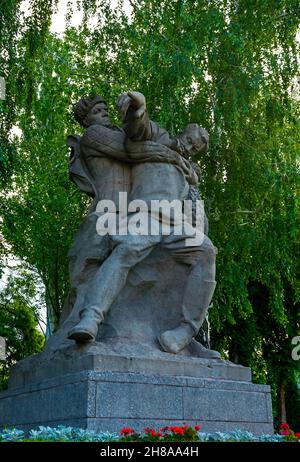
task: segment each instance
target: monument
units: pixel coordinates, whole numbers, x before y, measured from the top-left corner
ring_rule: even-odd
[[[48,341],[43,352],[20,361],[12,370],[8,390],[0,394],[1,425],[29,429],[37,426],[62,424],[98,430],[117,431],[128,424],[138,430],[148,426],[157,427],[185,422],[192,424],[201,423],[203,431],[245,429],[258,433],[273,431],[270,390],[267,385],[252,385],[250,369],[221,359],[220,353],[203,346],[196,338],[210,307],[215,287],[215,263],[217,251],[208,236],[208,222],[197,188],[199,169],[192,159],[194,155],[208,148],[208,133],[197,124],[190,124],[175,138],[148,117],[144,95],[138,92],[126,92],[119,97],[117,104],[122,122],[122,128],[111,125],[104,99],[99,96],[80,100],[74,107],[74,117],[85,130],[82,136],[74,135],[67,137],[71,152],[69,167],[70,177],[83,193],[92,197],[89,210],[75,237],[69,253],[71,287],[57,331]]]

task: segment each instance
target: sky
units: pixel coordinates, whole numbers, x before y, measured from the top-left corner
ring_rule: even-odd
[[[66,25],[65,18],[67,11],[67,4],[71,3],[74,12],[71,21],[71,26],[76,27],[80,25],[83,16],[83,12],[78,10],[77,6],[77,0],[59,0],[58,4],[57,11],[53,16],[52,20],[51,29],[50,27],[51,32],[56,33],[60,35],[63,34]],[[21,7],[21,9],[26,15],[30,16],[29,4],[29,0],[23,0]],[[129,0],[124,0],[124,11],[130,16],[131,8]],[[111,6],[116,6],[119,0],[110,0]]]
[[[65,26],[65,18],[67,11],[67,6],[68,0],[60,0],[58,6],[57,12],[53,17],[51,27],[51,32],[60,34],[64,32]],[[73,9],[76,9],[76,11],[73,15],[71,21],[71,25],[74,27],[78,27],[82,21],[83,13],[82,11],[78,11],[76,7],[76,0],[71,0],[72,2]]]

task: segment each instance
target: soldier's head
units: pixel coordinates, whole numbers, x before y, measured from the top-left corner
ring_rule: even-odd
[[[192,124],[188,124],[184,131],[179,135],[180,140],[184,145],[186,151],[187,151],[191,157],[195,155],[199,152],[208,150],[209,137],[208,132],[202,127],[195,123],[190,123]]]
[[[77,122],[85,128],[91,125],[97,125],[110,126],[111,124],[108,114],[107,107],[105,100],[100,96],[96,96],[91,98],[82,98],[75,104],[74,109],[74,117]]]

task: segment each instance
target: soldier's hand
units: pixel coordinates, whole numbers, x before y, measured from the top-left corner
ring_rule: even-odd
[[[142,93],[138,92],[134,92],[128,91],[130,92],[127,92],[128,97],[132,98],[131,99],[131,106],[136,109],[140,109],[142,107],[146,108],[146,102],[145,97]]]
[[[130,106],[132,108],[135,110],[135,114],[134,114],[137,118],[142,116],[146,109],[146,102],[145,98],[143,94],[139,92],[133,92],[129,91],[120,95],[117,102],[117,107],[121,117],[123,121],[126,117],[127,112]]]

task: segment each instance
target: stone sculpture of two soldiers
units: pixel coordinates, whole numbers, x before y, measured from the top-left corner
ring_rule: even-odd
[[[140,92],[129,92],[121,95],[117,104],[123,123],[122,129],[112,125],[109,118],[106,103],[100,96],[80,100],[74,107],[74,117],[85,129],[84,136],[68,140],[73,152],[70,169],[71,178],[76,182],[80,189],[94,198],[94,208],[99,200],[107,199],[114,202],[118,213],[119,192],[127,192],[130,201],[141,200],[150,205],[151,200],[183,201],[188,198],[198,198],[197,185],[198,179],[192,163],[186,159],[208,148],[208,133],[197,124],[189,124],[183,133],[174,138],[157,124],[148,118],[145,98]],[[89,282],[83,305],[80,309],[80,319],[67,336],[79,344],[95,340],[99,326],[104,320],[111,306],[126,283],[129,271],[148,256],[155,246],[160,245],[167,249],[174,258],[190,266],[190,270],[186,283],[183,297],[181,321],[178,326],[162,333],[158,338],[159,344],[164,351],[176,354],[183,350],[197,334],[206,316],[215,288],[215,262],[216,250],[207,235],[207,221],[205,225],[200,244],[191,246],[186,245],[187,234],[183,232],[179,235],[173,232],[177,224],[172,221],[169,236],[162,233],[142,235],[119,234],[109,235],[112,251],[99,267]],[[200,345],[200,355],[210,358],[220,358],[219,354]],[[160,215],[156,221],[162,222],[165,218]]]

